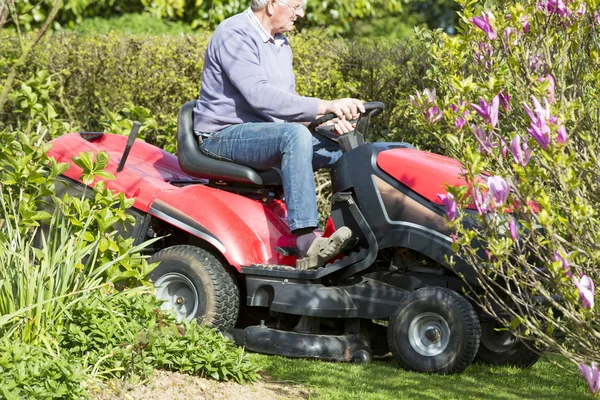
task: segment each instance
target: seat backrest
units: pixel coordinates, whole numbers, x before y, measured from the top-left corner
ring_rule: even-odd
[[[200,150],[197,139],[193,131],[193,111],[196,105],[196,101],[191,101],[184,104],[179,111],[177,132],[178,154],[177,154],[180,167],[186,173],[193,176],[207,179],[248,184],[261,185],[281,185],[281,179],[278,173],[272,169],[258,172],[248,167],[230,162],[218,160],[204,155]]]

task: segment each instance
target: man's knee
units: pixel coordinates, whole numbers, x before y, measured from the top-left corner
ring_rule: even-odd
[[[312,134],[305,125],[294,123],[289,124],[285,124],[287,129],[286,142],[286,147],[291,147],[295,150],[305,150],[312,153],[313,144],[312,139]]]

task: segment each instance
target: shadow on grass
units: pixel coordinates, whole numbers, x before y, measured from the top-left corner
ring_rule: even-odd
[[[303,384],[312,390],[318,399],[443,399],[488,399],[492,400],[525,399],[592,399],[585,382],[575,367],[555,357],[551,358],[556,362],[561,362],[568,370],[562,369],[546,361],[540,361],[533,368],[524,370],[514,368],[494,367],[474,363],[463,374],[446,376],[432,375],[409,372],[400,369],[391,361],[377,361],[368,365],[360,365],[296,359],[288,359],[274,356],[252,355],[253,360],[275,381],[285,381]]]

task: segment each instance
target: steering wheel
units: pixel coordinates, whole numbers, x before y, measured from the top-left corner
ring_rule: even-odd
[[[308,129],[312,132],[316,133],[332,141],[339,143],[344,153],[360,145],[364,144],[364,138],[368,132],[369,123],[371,117],[379,115],[385,108],[384,104],[380,102],[369,102],[364,104],[365,113],[361,113],[356,121],[356,126],[354,130],[341,135],[335,134],[333,125],[323,127],[319,126],[337,117],[335,113],[328,113],[317,119],[309,124]]]

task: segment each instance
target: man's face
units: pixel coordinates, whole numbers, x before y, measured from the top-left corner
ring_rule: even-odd
[[[282,33],[292,31],[297,18],[304,17],[303,0],[291,0],[286,4],[277,0],[273,0],[274,12],[272,18],[272,33]]]

